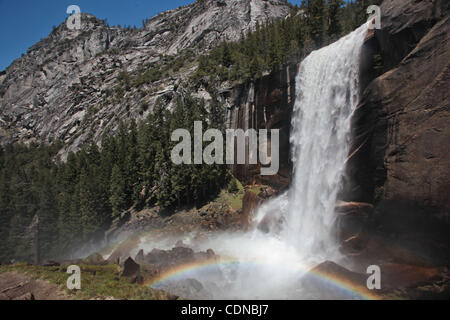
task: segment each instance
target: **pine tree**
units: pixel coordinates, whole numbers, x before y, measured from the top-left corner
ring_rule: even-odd
[[[344,3],[343,0],[328,0],[328,36],[333,39],[340,37],[342,33],[342,29],[341,24],[339,18],[341,14],[341,8]]]
[[[42,260],[51,259],[57,252],[58,238],[58,234],[55,229],[58,221],[58,209],[54,184],[54,177],[48,172],[42,172],[40,179],[41,181],[39,187],[39,210],[36,212],[39,219],[39,250]]]
[[[326,14],[326,9],[325,0],[309,0],[308,2],[307,11],[308,23],[310,27],[310,34],[312,39],[317,47],[321,47],[324,41]]]
[[[113,217],[118,216],[122,211],[127,209],[126,206],[127,202],[126,201],[126,191],[125,178],[119,166],[116,163],[113,167],[111,176],[110,187],[110,205],[111,203]]]
[[[9,180],[4,169],[0,173],[0,262],[6,262],[10,258],[10,254],[11,248],[8,244],[9,232],[9,227],[11,219],[12,214],[11,209],[11,204],[9,184]]]

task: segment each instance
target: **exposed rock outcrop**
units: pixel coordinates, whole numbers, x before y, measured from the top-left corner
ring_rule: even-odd
[[[253,129],[257,130],[264,129],[270,130],[275,129],[280,129],[280,169],[278,174],[274,176],[260,176],[260,165],[233,165],[232,170],[234,175],[247,184],[261,184],[273,186],[277,190],[284,190],[289,186],[292,167],[290,156],[290,135],[292,111],[296,96],[295,91],[296,87],[295,80],[298,69],[298,63],[291,63],[286,65],[278,71],[272,73],[264,76],[254,81],[249,81],[243,84],[228,90],[224,90],[221,94],[225,103],[228,107],[228,127],[234,129],[242,129],[245,131],[249,129]]]
[[[0,74],[0,143],[41,141],[48,142],[59,140],[69,145],[61,153],[64,160],[70,151],[76,151],[85,143],[99,143],[104,133],[116,130],[121,120],[145,118],[158,98],[163,98],[168,107],[180,88],[180,84],[196,69],[191,67],[138,88],[130,88],[121,72],[139,74],[151,68],[161,69],[162,65],[169,64],[173,56],[189,51],[191,55],[202,53],[224,40],[233,41],[238,40],[242,33],[270,19],[284,18],[290,11],[290,7],[285,0],[238,0],[210,1],[198,0],[192,4],[162,13],[149,20],[139,29],[113,27],[89,14],[82,14],[81,30],[69,30],[64,23],[53,30],[51,34],[30,48],[24,56],[16,60]]]
[[[176,247],[170,250],[163,250],[155,249],[148,253],[145,257],[143,261],[143,265],[152,267],[160,271],[160,272],[167,271],[178,266],[188,264],[211,261],[219,259],[219,257],[210,249],[205,252],[196,252],[192,249],[187,247]]]
[[[257,209],[260,205],[262,203],[262,199],[257,196],[254,192],[248,191],[244,194],[243,201],[243,205],[241,217],[241,224],[244,230],[247,230],[250,226],[251,223],[253,219],[253,216]]]
[[[141,275],[141,270],[140,265],[136,263],[133,259],[129,257],[124,263],[124,268],[122,273],[121,276],[124,277],[128,278],[129,282],[132,283],[141,283],[143,282],[143,278]]]

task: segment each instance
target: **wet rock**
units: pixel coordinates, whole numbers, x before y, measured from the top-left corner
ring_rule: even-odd
[[[327,279],[338,279],[338,282],[342,283],[346,283],[346,285],[361,292],[365,292],[370,293],[366,286],[367,277],[366,275],[351,271],[331,261],[327,261],[312,269],[309,274],[306,274],[301,281],[300,286],[306,294],[308,299],[358,299],[358,296],[349,292],[345,292],[338,286],[332,283],[334,281],[327,281]]]
[[[145,263],[150,265],[164,263],[169,260],[169,252],[164,250],[154,249],[152,251],[145,256]]]
[[[175,247],[188,248],[190,248],[185,244],[184,244],[183,240],[178,240],[176,244],[175,243]]]
[[[195,252],[192,249],[183,247],[176,247],[171,250],[163,250],[155,249],[146,255],[143,264],[146,267],[150,267],[153,271],[158,270],[156,271],[161,272],[166,271],[181,265],[205,261],[210,260],[215,260],[220,258],[216,255],[212,249],[209,249],[205,252]]]
[[[202,283],[195,279],[186,279],[182,280],[176,281],[171,281],[163,285],[161,289],[173,295],[179,296],[186,299],[203,300],[213,298],[212,294],[205,289]]]
[[[171,259],[181,262],[187,262],[193,260],[194,254],[194,250],[190,249],[191,248],[180,247],[176,247],[171,250],[170,255]]]
[[[264,233],[273,233],[275,234],[279,233],[282,229],[282,227],[285,222],[285,218],[278,215],[266,215],[257,226],[258,230],[259,230]]]
[[[54,261],[49,261],[39,264],[44,267],[53,267],[60,266],[61,264],[61,263]]]
[[[265,200],[271,199],[277,195],[277,191],[274,189],[270,187],[265,187],[259,195],[259,197]]]
[[[359,236],[353,236],[341,242],[340,251],[345,254],[349,254],[352,255],[360,253],[366,248],[368,242],[366,238],[362,235],[357,235]]]
[[[215,253],[212,249],[208,249],[206,252],[207,257],[211,259],[217,257]]]
[[[373,211],[373,205],[367,203],[349,202],[339,202],[336,206],[335,210],[337,214],[335,226],[339,242],[341,243],[341,248],[344,253],[354,253],[362,251],[365,247],[368,240],[368,235],[367,231],[369,226],[369,222]]]
[[[261,204],[262,203],[262,199],[257,196],[254,192],[248,191],[244,194],[243,200],[243,204],[241,216],[241,225],[244,230],[248,229],[252,220],[253,216],[254,213]]]

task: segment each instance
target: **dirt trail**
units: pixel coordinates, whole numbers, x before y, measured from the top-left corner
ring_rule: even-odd
[[[8,272],[6,273],[0,274],[0,300],[70,300],[69,296],[63,292],[56,286],[46,281],[32,278],[25,274],[13,272]]]

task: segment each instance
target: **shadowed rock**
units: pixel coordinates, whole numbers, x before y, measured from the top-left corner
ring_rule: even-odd
[[[312,269],[309,274],[307,274],[302,278],[300,286],[305,292],[308,299],[358,299],[358,296],[351,293],[343,291],[339,284],[344,282],[346,286],[353,289],[358,288],[358,291],[370,293],[366,286],[367,276],[359,273],[353,272],[331,261],[327,261]]]
[[[122,277],[126,277],[129,278],[129,282],[132,283],[142,283],[143,279],[141,275],[140,265],[135,262],[130,256],[124,263],[124,269],[121,275]]]

